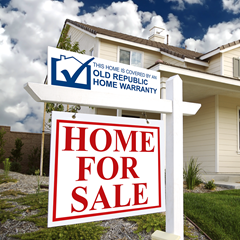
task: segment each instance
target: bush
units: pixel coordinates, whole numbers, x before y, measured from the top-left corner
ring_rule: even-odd
[[[41,152],[39,148],[37,147],[33,147],[30,154],[28,156],[28,167],[27,174],[32,175],[34,175],[36,170],[38,170],[40,166],[40,160]],[[50,152],[44,148],[43,161],[43,171],[44,175],[48,176],[49,172],[49,162]]]
[[[133,221],[137,223],[138,227],[136,231],[134,231],[134,233],[138,233],[144,231],[142,230],[146,230],[147,233],[153,231],[160,230],[164,231],[165,229],[165,215],[161,213],[154,213],[156,214],[151,214],[143,215],[128,217],[127,220],[129,221]]]
[[[202,169],[200,167],[201,163],[197,164],[197,159],[194,159],[192,156],[188,164],[186,163],[184,168],[183,171],[184,180],[186,181],[187,185],[187,189],[191,189],[190,190],[194,189],[194,187],[199,185],[202,181],[201,179],[200,172]]]
[[[210,190],[214,190],[216,187],[216,185],[214,183],[214,179],[210,180],[212,181],[208,181],[205,185],[205,188]]]
[[[4,168],[4,174],[5,178],[8,178],[8,176],[11,164],[9,161],[9,158],[6,158],[4,162],[3,160]]]
[[[11,171],[13,171],[20,172],[21,168],[22,154],[23,156],[22,149],[22,148],[24,144],[23,144],[21,139],[17,138],[15,141],[15,149],[12,149],[11,152],[10,161],[11,159]]]

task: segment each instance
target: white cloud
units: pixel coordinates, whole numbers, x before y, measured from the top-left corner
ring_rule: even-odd
[[[191,38],[185,41],[185,45],[187,45],[187,48],[191,50],[195,50],[199,52],[205,53],[223,45],[239,39],[240,39],[240,19],[236,19],[232,21],[220,23],[211,27],[209,27],[207,32],[204,36],[202,40],[198,39],[199,40],[195,40]]]
[[[222,0],[224,10],[226,10],[235,14],[238,14],[240,11],[240,0]]]
[[[23,88],[23,85],[27,82],[43,82],[47,73],[47,69],[45,64],[47,53],[47,46],[56,46],[60,33],[62,27],[66,18],[77,20],[77,14],[79,11],[79,7],[83,6],[83,3],[72,0],[66,0],[62,2],[46,0],[36,1],[20,0],[11,0],[7,7],[0,7],[0,66],[0,110],[1,114],[0,121],[0,125],[8,125],[12,126],[12,130],[21,131],[30,131],[39,132],[41,129],[43,110],[43,103],[38,103],[33,100]]]
[[[204,1],[205,0],[166,0],[169,2],[175,2],[178,4],[174,6],[171,8],[178,10],[184,10],[185,8],[185,3],[192,4],[198,4],[203,5]]]
[[[126,2],[122,2],[112,3],[109,7],[105,8],[100,8],[93,13],[89,13],[79,16],[82,22],[86,22],[91,25],[107,28],[107,29],[125,33],[131,35],[145,38],[149,38],[149,31],[153,26],[157,26],[161,27],[165,29],[165,35],[169,34],[170,38],[170,44],[177,46],[180,46],[181,41],[183,40],[183,36],[180,30],[180,23],[176,16],[172,14],[168,14],[168,21],[164,22],[163,18],[154,12],[146,12],[138,11],[138,6],[130,0]],[[145,27],[142,27],[144,23]]]

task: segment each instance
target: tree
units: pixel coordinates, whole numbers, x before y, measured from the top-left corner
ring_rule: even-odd
[[[45,103],[44,106],[44,116],[43,121],[44,121],[42,133],[41,153],[40,166],[40,176],[42,176],[43,169],[44,145],[44,137],[45,125],[49,130],[51,127],[51,121],[52,111],[64,111],[64,106],[63,104],[53,103]],[[71,43],[71,37],[67,35],[70,28],[70,25],[65,25],[67,26],[63,29],[57,45],[57,48],[74,52],[82,54],[86,53],[85,52],[85,50],[80,50],[78,42]],[[70,108],[69,109],[69,105],[67,105],[67,112],[72,112],[76,113],[81,109],[80,105],[75,105]],[[45,112],[50,113],[50,118],[49,116],[48,122],[45,122]]]
[[[79,45],[79,43],[77,42],[71,43],[71,39],[70,35],[69,38],[67,35],[70,28],[70,27],[68,24],[62,31],[57,47],[57,48],[70,51],[82,54],[85,54],[85,50],[80,50]]]
[[[80,50],[78,42],[71,43],[71,37],[67,35],[70,28],[70,26],[69,25],[65,25],[67,26],[63,29],[57,45],[57,48],[74,52],[82,54],[85,54],[85,50]],[[65,110],[63,104],[55,103],[47,103],[46,106],[46,112],[51,114],[50,115],[50,116],[47,123],[45,123],[45,125],[49,130],[51,127],[52,110],[53,111],[63,111]],[[68,106],[66,111],[69,112],[77,113],[81,108],[80,105],[74,105],[69,108]]]
[[[23,156],[22,149],[22,148],[24,144],[20,138],[16,138],[15,143],[15,149],[12,149],[11,152],[10,160],[11,162],[11,170],[13,171],[20,172],[21,168],[21,164],[20,164],[22,160],[22,154]]]

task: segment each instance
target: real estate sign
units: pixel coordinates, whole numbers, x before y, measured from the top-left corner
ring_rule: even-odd
[[[77,114],[74,120],[71,113],[67,113],[53,112],[52,118],[51,141],[50,179],[49,196],[48,225],[50,227],[130,216],[165,211],[165,195],[164,172],[163,162],[164,156],[163,138],[164,134],[163,122],[158,120],[149,120],[148,125],[145,119],[124,118],[95,115],[81,114]]]
[[[52,85],[76,88],[108,93],[109,92],[121,94],[123,96],[125,95],[159,99],[160,97],[160,76],[157,72],[116,62],[109,61],[95,57],[54,48],[48,46],[48,84]]]

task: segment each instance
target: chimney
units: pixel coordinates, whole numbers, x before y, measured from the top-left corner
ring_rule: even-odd
[[[165,29],[160,27],[155,26],[153,27],[148,31],[150,31],[150,35],[149,40],[158,42],[163,43],[165,42],[165,36],[163,35],[162,34]]]

